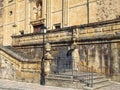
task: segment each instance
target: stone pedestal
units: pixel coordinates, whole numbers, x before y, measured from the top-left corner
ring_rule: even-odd
[[[74,49],[72,53],[73,65],[73,70],[78,71],[79,61],[80,61],[79,58],[80,60],[78,49],[76,49],[78,48]]]
[[[48,75],[50,72],[50,63],[52,59],[53,58],[51,54],[50,55],[51,46],[48,42],[45,46],[46,53],[45,56],[45,60],[44,64],[45,70],[45,75]]]
[[[71,47],[72,50],[73,48],[72,54],[72,58],[73,64],[72,62],[72,67],[74,71],[78,71],[79,64],[80,60],[79,53],[79,49],[77,48],[77,44],[75,43],[73,43]]]

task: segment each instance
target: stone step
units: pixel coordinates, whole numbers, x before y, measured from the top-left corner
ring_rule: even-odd
[[[88,80],[91,80],[92,76],[87,76],[89,77],[77,77],[77,79],[82,80],[86,80],[84,81]],[[102,79],[106,77],[102,76],[94,75],[96,76],[93,76],[94,81],[96,79]]]
[[[112,85],[112,82],[111,84],[108,80],[108,82],[101,82],[103,83],[93,85],[94,90],[95,89],[98,89],[104,87],[106,87]]]
[[[104,83],[94,85],[91,87],[90,85],[89,87],[86,85],[83,86],[83,89],[86,90],[96,90],[100,88],[106,87],[112,85],[112,83],[108,82],[102,82]]]
[[[108,82],[109,80],[104,78],[103,79],[99,79],[93,80],[93,84],[97,84],[105,82]],[[90,81],[92,80],[87,80],[89,81],[84,81],[84,83],[92,84],[91,83]]]
[[[51,77],[56,78],[63,78],[70,79],[74,77],[71,75],[64,75],[54,74],[50,74],[45,78],[53,78]]]
[[[50,83],[51,80],[53,82],[54,81],[58,82],[57,81],[63,82],[61,81],[66,82],[73,82],[77,84],[77,83],[81,83],[79,84],[81,85],[85,88],[91,88],[92,90],[95,89],[103,87],[108,86],[111,84],[108,79],[107,79],[103,76],[96,73],[93,73],[93,87],[91,87],[91,81],[92,75],[91,77],[92,74],[91,73],[89,74],[84,72],[83,74],[83,71],[81,75],[81,73],[75,75],[74,73],[72,76],[71,72],[64,72],[66,73],[54,74],[50,74],[47,78],[47,79]]]
[[[51,80],[57,80],[70,81],[74,79],[70,78],[72,79],[66,78],[62,78],[50,77],[46,77],[46,79]]]
[[[64,77],[59,78],[53,77],[46,77],[46,85],[51,86],[62,87],[69,88],[82,89],[82,86],[80,82],[72,79],[73,78],[69,79],[71,78],[62,78]]]
[[[74,74],[75,76],[80,77],[85,77],[90,76],[91,78],[92,73],[77,73],[79,74]],[[93,76],[98,76],[98,74],[97,73],[93,73]]]

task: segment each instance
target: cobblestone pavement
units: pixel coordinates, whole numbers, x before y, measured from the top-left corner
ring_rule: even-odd
[[[42,86],[38,84],[29,83],[21,82],[6,80],[0,79],[0,90],[79,90],[77,89],[65,88],[58,87],[48,86]],[[96,90],[120,90],[120,83],[114,83],[113,81],[113,84],[107,87],[104,87]],[[78,89],[80,90],[81,90],[83,89]]]
[[[42,86],[38,84],[28,83],[23,82],[19,82],[7,80],[0,79],[0,90],[76,90],[78,89],[64,88],[58,87],[46,86]]]

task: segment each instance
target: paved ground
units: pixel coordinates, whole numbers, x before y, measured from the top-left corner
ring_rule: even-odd
[[[23,82],[19,82],[7,80],[0,79],[0,90],[76,90],[78,89],[64,88],[57,87],[47,86],[42,86],[38,84],[27,83]],[[106,87],[104,87],[97,90],[120,90],[120,83],[114,83],[110,86]]]
[[[3,80],[3,79],[0,79],[0,90],[75,90],[75,89],[71,89],[71,88],[60,88],[60,87],[52,87],[52,86],[42,86],[38,84],[33,84],[34,83],[16,82],[17,81]],[[77,89],[76,90],[77,90]]]
[[[107,87],[104,87],[96,90],[120,90],[120,83],[112,82],[113,84]]]

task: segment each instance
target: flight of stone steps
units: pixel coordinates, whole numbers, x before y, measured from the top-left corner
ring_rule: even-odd
[[[108,79],[101,75],[96,74],[98,73],[93,73],[93,77],[92,78],[91,73],[87,74],[89,73],[84,73],[80,74],[80,73],[76,75],[77,74],[72,75],[72,73],[62,73],[64,74],[60,73],[62,74],[51,74],[46,77],[47,83],[46,81],[47,85],[62,87],[71,88],[75,88],[84,89],[82,88],[89,90],[87,89],[94,90],[92,89],[97,89],[107,86],[111,85],[111,84]],[[91,84],[91,81],[94,83]],[[92,84],[92,88],[91,86]],[[93,81],[92,80],[93,78]]]

